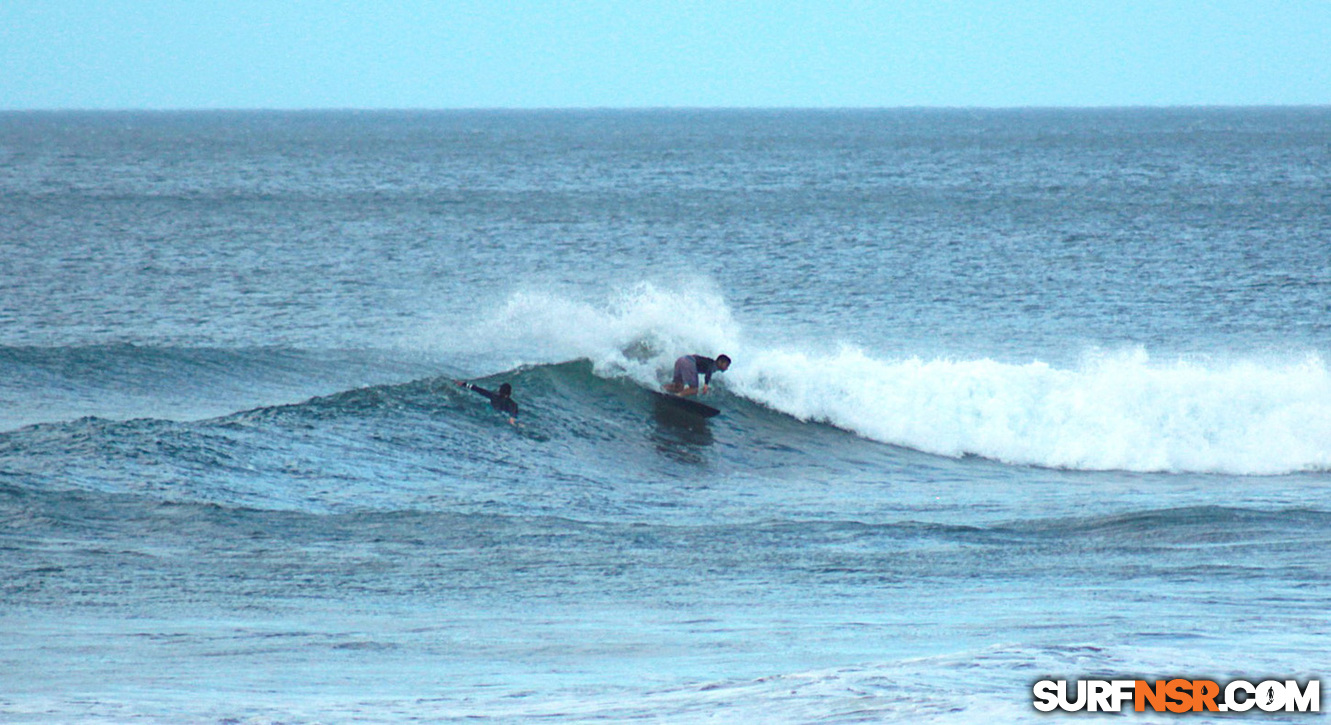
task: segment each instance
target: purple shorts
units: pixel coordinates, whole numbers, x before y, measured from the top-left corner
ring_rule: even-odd
[[[695,360],[689,355],[679,357],[675,362],[672,384],[684,387],[698,387],[698,374]]]

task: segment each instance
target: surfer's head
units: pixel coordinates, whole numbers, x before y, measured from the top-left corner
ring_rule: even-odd
[[[731,359],[726,354],[721,354],[716,359],[716,366],[721,371],[726,371],[730,367]]]
[[[502,383],[498,389],[498,395],[506,398],[511,397],[512,389],[511,385],[508,383]]]

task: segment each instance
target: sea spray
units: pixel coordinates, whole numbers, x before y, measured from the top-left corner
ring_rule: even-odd
[[[467,354],[487,361],[492,366],[512,368],[582,359],[591,360],[597,373],[605,377],[629,377],[644,385],[655,386],[678,355],[695,353],[713,355],[738,348],[739,328],[721,294],[706,280],[690,280],[670,287],[645,281],[613,290],[600,300],[590,302],[547,290],[525,290],[513,293],[491,313],[464,329],[437,336],[433,347],[451,354]]]

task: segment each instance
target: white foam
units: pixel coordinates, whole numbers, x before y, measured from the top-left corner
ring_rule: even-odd
[[[446,352],[479,355],[508,366],[564,362],[575,359],[591,359],[599,376],[628,377],[653,387],[678,355],[692,353],[716,355],[738,346],[738,328],[721,296],[706,280],[691,280],[666,287],[648,281],[612,291],[603,299],[588,301],[547,290],[528,290],[514,293],[499,308],[466,330],[452,332],[441,344]]]
[[[1243,362],[1217,365],[1154,361],[1144,350],[1090,358],[1074,369],[1058,369],[1041,362],[1016,365],[987,360],[880,360],[851,347],[821,358],[780,350],[749,350],[727,379],[731,390],[801,419],[823,421],[876,440],[949,456],[973,454],[1012,463],[1072,469],[1267,474],[1331,468],[1331,380],[1320,357],[1288,363]]]
[[[1201,362],[1153,359],[1144,349],[1087,356],[1079,365],[1061,369],[1039,361],[1017,364],[981,359],[883,358],[846,345],[822,354],[747,341],[720,294],[705,281],[666,286],[643,282],[617,291],[600,301],[577,300],[549,291],[518,292],[470,331],[452,336],[452,349],[503,355],[513,364],[541,364],[588,358],[599,376],[631,378],[650,388],[667,378],[676,355],[729,353],[736,364],[720,381],[732,392],[802,420],[824,422],[874,440],[947,456],[977,455],[1010,463],[1069,469],[1270,474],[1331,469],[1331,378],[1322,359],[1315,356],[1289,361]]]

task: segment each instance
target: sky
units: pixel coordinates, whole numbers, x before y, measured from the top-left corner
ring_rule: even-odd
[[[1060,107],[1217,105],[1331,105],[1331,0],[765,0],[531,0],[360,0],[0,0],[0,109],[613,108],[668,107]]]

